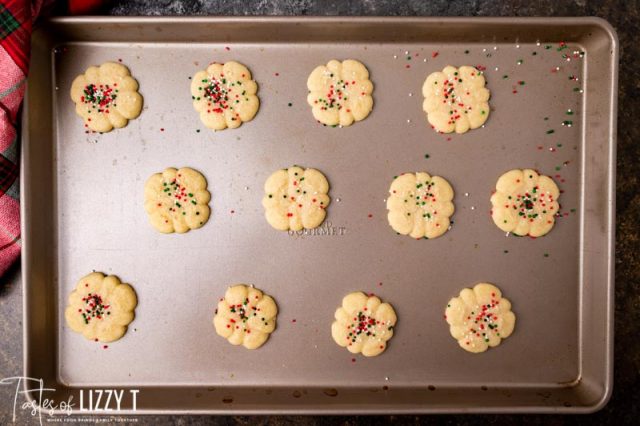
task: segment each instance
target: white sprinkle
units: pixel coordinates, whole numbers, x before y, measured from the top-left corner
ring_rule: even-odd
[[[567,62],[570,62],[572,60],[570,59],[572,58],[568,57],[566,58]]]
[[[383,199],[383,203],[386,203],[387,201],[387,199]]]
[[[583,92],[582,88],[579,92],[579,93],[583,93]]]
[[[397,55],[393,55],[393,58],[396,59],[397,59]]]
[[[56,85],[55,90],[59,90],[59,86],[58,88]]]
[[[247,186],[244,187],[245,190],[249,190],[249,187]]]
[[[471,210],[475,210],[475,206],[471,206],[470,208]]]
[[[409,51],[405,51],[405,55],[408,55],[409,53]]]
[[[540,46],[541,44],[538,40],[536,43],[536,46]]]
[[[424,57],[423,62],[425,62],[426,64],[427,60],[426,57],[425,59]]]
[[[485,52],[486,52],[487,49],[485,48],[484,47],[482,51]]]
[[[507,237],[509,237],[510,233],[511,232],[508,232],[504,235]]]
[[[497,67],[495,67],[495,71],[498,71],[500,69]]]
[[[516,44],[516,48],[519,49],[520,47],[520,45],[518,44]]]
[[[407,119],[407,123],[411,123],[411,120],[409,119]]]
[[[486,127],[485,126],[484,123],[481,127],[482,128]]]
[[[413,96],[413,93],[409,93],[408,96],[411,97]]]
[[[468,191],[467,193],[466,191],[464,194],[465,197],[468,197],[469,195]]]
[[[559,71],[560,69],[561,68],[557,66],[555,69],[557,70],[555,71]]]
[[[499,47],[495,46],[493,48],[494,51],[498,50],[498,48]]]
[[[340,198],[336,198],[336,202],[340,202],[342,200]]]

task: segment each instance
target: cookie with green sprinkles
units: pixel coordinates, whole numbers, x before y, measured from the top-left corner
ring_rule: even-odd
[[[539,174],[535,171],[530,169],[513,169],[501,175],[497,182],[495,191],[491,197],[492,210],[491,215],[495,225],[503,231],[512,233],[518,236],[540,237],[550,232],[555,223],[555,217],[558,213],[559,207],[558,199],[560,192],[555,182],[551,177]]]
[[[70,294],[65,312],[65,319],[67,324],[72,330],[81,334],[90,341],[110,342],[118,340],[126,333],[128,325],[133,321],[137,304],[137,297],[135,292],[129,284],[124,284],[114,275],[106,276],[99,272],[94,272],[79,280],[75,288]]]
[[[361,292],[353,292],[344,297],[341,306],[336,310],[331,330],[334,341],[341,347],[346,347],[350,353],[361,353],[368,358],[379,355],[386,350],[388,341],[392,338],[397,321],[397,316],[392,306],[388,303],[383,303],[379,297],[373,295],[369,296]]]
[[[486,121],[490,112],[489,104],[490,92],[485,86],[485,78],[482,72],[472,66],[463,66],[459,68],[448,66],[441,72],[434,72],[427,77],[421,89],[424,97],[423,110],[427,115],[427,119],[435,131],[442,133],[464,133],[471,129],[480,128]]]
[[[489,347],[495,347],[512,334],[515,326],[516,317],[512,311],[510,301],[502,296],[500,289],[490,283],[479,283],[472,289],[466,288],[461,291],[458,297],[454,297],[449,301],[445,310],[445,319],[450,327],[450,333],[462,348],[468,352],[477,353],[485,352]]]
[[[194,108],[199,114],[201,120],[205,126],[213,130],[222,130],[228,128],[237,128],[244,122],[252,121],[259,109],[259,99],[257,95],[258,86],[247,67],[240,63],[234,61],[230,61],[223,64],[217,63],[210,64],[207,69],[196,72],[191,81],[191,95]]]
[[[370,80],[367,68],[359,61],[349,59],[344,61],[331,60],[327,64],[316,67],[309,76],[307,81],[308,95],[307,100],[312,109],[313,116],[320,123],[330,126],[348,126],[357,121],[364,120],[373,109],[373,84]]]
[[[197,171],[190,168],[167,168],[161,173],[154,174],[145,182],[144,195],[144,207],[149,217],[150,222],[154,228],[163,233],[184,233],[192,229],[197,229],[203,226],[208,220],[210,213],[209,203],[211,196],[207,189],[207,182],[203,175]]]
[[[248,349],[257,349],[265,343],[276,327],[276,320],[278,311],[277,306],[273,298],[254,287],[243,284],[238,284],[228,288],[224,297],[220,299],[213,320],[213,324],[218,335],[225,338],[233,345],[241,345]]]
[[[110,131],[114,128],[121,128],[127,125],[128,121],[138,117],[142,109],[142,97],[138,92],[138,82],[132,77],[128,68],[120,63],[106,62],[99,66],[91,66],[82,74],[76,77],[71,86],[70,93],[71,99],[76,103],[76,112],[84,121],[86,128],[92,131],[104,133]]]
[[[453,189],[447,180],[438,176],[432,176],[425,172],[405,173],[395,177],[391,184],[387,200],[388,220],[389,224],[397,233],[417,239],[425,238],[430,239],[436,238],[448,231],[450,224],[450,218],[455,210],[453,202],[454,193]]]
[[[299,230],[316,228],[322,224],[326,216],[326,209],[329,205],[331,200],[328,194],[329,184],[325,176],[318,170],[311,168],[306,169],[296,166],[286,169],[282,169],[275,172],[266,180],[264,187],[265,194],[262,201],[267,222],[274,228],[278,230]]]

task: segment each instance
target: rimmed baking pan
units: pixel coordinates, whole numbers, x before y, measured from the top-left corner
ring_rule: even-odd
[[[22,183],[25,313],[25,375],[42,379],[56,401],[85,398],[92,389],[138,389],[135,410],[131,396],[123,399],[120,413],[424,413],[447,412],[591,412],[604,406],[612,390],[614,190],[618,42],[614,30],[604,21],[592,18],[57,18],[46,22],[34,33],[31,71],[24,119]],[[126,337],[106,347],[88,342],[65,326],[63,313],[67,297],[78,279],[92,270],[113,273],[136,287],[140,304]],[[508,237],[491,222],[489,197],[499,175],[509,169],[531,167],[554,177],[561,189],[561,214],[551,234],[537,239]],[[86,133],[69,97],[70,81],[88,67],[108,60],[123,61],[138,80],[145,107],[140,117],[124,128],[107,134]],[[440,135],[430,128],[422,111],[421,85],[428,74],[449,65],[474,65],[485,71],[493,111],[484,127],[462,135]],[[394,174],[421,170],[448,178],[456,193],[452,228],[439,239],[416,241],[393,232],[386,221],[385,197]],[[261,203],[263,181],[274,170],[294,164],[320,169],[330,181],[332,201],[324,228],[309,235],[274,231],[264,220]],[[189,77],[212,61],[222,62],[233,59],[248,65],[258,83],[261,108],[255,119],[237,129],[214,133],[203,127],[191,105]],[[197,168],[208,178],[213,216],[203,228],[184,235],[160,235],[149,225],[141,202],[145,178],[169,166]],[[306,101],[306,79],[313,68],[333,58],[361,60],[369,69],[374,86],[374,110],[366,120],[344,128],[323,127],[314,120]],[[515,333],[498,347],[476,356],[459,349],[442,317],[447,300],[480,280],[496,283],[513,304],[518,320]],[[352,355],[331,340],[332,314],[345,293],[357,290],[375,293],[393,304],[400,318],[387,352],[373,360]],[[229,283],[250,282],[274,296],[279,306],[278,328],[265,346],[255,352],[232,346],[215,334],[211,322],[216,303]]]

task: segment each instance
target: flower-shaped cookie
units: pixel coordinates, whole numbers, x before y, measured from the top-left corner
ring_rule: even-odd
[[[377,296],[368,296],[361,292],[353,292],[343,298],[342,305],[335,311],[335,320],[332,325],[332,337],[339,346],[345,347],[352,353],[360,353],[368,357],[380,355],[386,349],[387,343],[393,336],[393,332],[397,319],[395,311],[389,303],[382,303]]]
[[[138,92],[138,83],[130,74],[129,69],[123,65],[110,62],[106,62],[98,67],[94,66],[88,68],[85,73],[76,77],[72,84],[70,92],[71,98],[76,104],[76,113],[83,118],[86,127],[97,132],[107,132],[114,128],[121,128],[127,125],[128,121],[139,116],[142,108],[142,97]]]
[[[329,185],[327,180],[323,174],[317,170],[311,168],[305,169],[295,166],[288,169],[282,169],[275,172],[267,179],[264,186],[265,194],[262,203],[265,209],[265,216],[269,224],[274,228],[280,230],[299,230],[303,228],[310,229],[318,227],[324,221],[326,214],[325,210],[331,202],[328,195]]]
[[[237,128],[243,123],[253,119],[259,109],[259,99],[256,94],[257,90],[257,84],[252,78],[250,71],[243,65],[233,60],[224,64],[213,63],[205,70],[199,71],[193,76],[191,84],[191,93],[195,110],[200,113],[200,118],[206,127],[215,130],[221,130],[227,128]]]
[[[268,295],[264,294],[258,289],[243,284],[239,284],[228,288],[223,299],[219,301],[213,321],[217,334],[225,338],[233,345],[242,345],[248,349],[256,349],[263,345],[275,329],[278,310],[274,300]]]
[[[137,304],[136,294],[130,285],[122,283],[117,277],[112,275],[105,277],[102,273],[94,272],[82,278],[69,296],[68,305],[65,311],[65,318],[68,326],[74,331],[80,333],[87,339],[105,342],[111,342],[119,339],[127,332],[127,326],[134,320],[134,311]]]
[[[542,236],[548,233],[553,227],[555,223],[555,217],[559,209],[558,199],[559,195],[559,190],[556,184],[549,176],[539,175],[536,171],[528,169],[515,169],[505,173],[498,179],[495,191],[491,197],[492,208],[491,213],[494,223],[502,230],[518,236],[528,235],[534,237]]]
[[[202,227],[208,220],[210,213],[209,202],[211,197],[207,189],[207,182],[203,175],[190,168],[182,168],[178,170],[174,168],[167,168],[161,173],[156,173],[147,180],[144,190],[145,197],[144,206],[152,225],[159,231],[163,233],[182,233]]]
[[[429,239],[439,237],[449,229],[450,217],[454,212],[454,206],[452,202],[454,194],[452,187],[446,180],[438,176],[431,176],[425,172],[405,173],[395,178],[390,187],[387,201],[388,219],[390,226],[398,233],[418,239],[425,237]]]
[[[373,84],[369,79],[369,73],[366,67],[358,61],[349,59],[342,62],[332,59],[326,66],[322,65],[315,68],[308,78],[307,85],[309,92],[307,99],[314,116],[320,123],[331,126],[349,126],[355,121],[360,121],[366,118],[372,110],[373,104],[373,99],[371,95],[373,90]]]
[[[436,131],[444,133],[464,133],[471,129],[475,129],[483,125],[486,121],[490,112],[488,101],[491,93],[485,87],[485,79],[482,73],[472,66],[463,66],[458,69],[452,66],[447,66],[440,72],[435,72],[429,75],[423,84],[422,91],[424,98],[423,109],[427,114],[428,121]]]
[[[506,298],[502,298],[501,292],[496,286],[486,283],[479,283],[472,289],[466,288],[461,291],[459,297],[452,298],[449,302],[445,311],[445,318],[450,327],[450,333],[458,342],[461,347],[469,352],[476,353],[484,352],[490,347],[498,346],[502,340],[510,336],[514,329],[516,317],[511,310],[511,303]]]

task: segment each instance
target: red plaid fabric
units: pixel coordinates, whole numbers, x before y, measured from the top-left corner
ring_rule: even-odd
[[[20,254],[20,224],[18,168],[19,153],[18,130],[18,113],[24,94],[30,47],[30,38],[33,22],[40,10],[43,0],[0,0],[0,277],[13,264]]]

